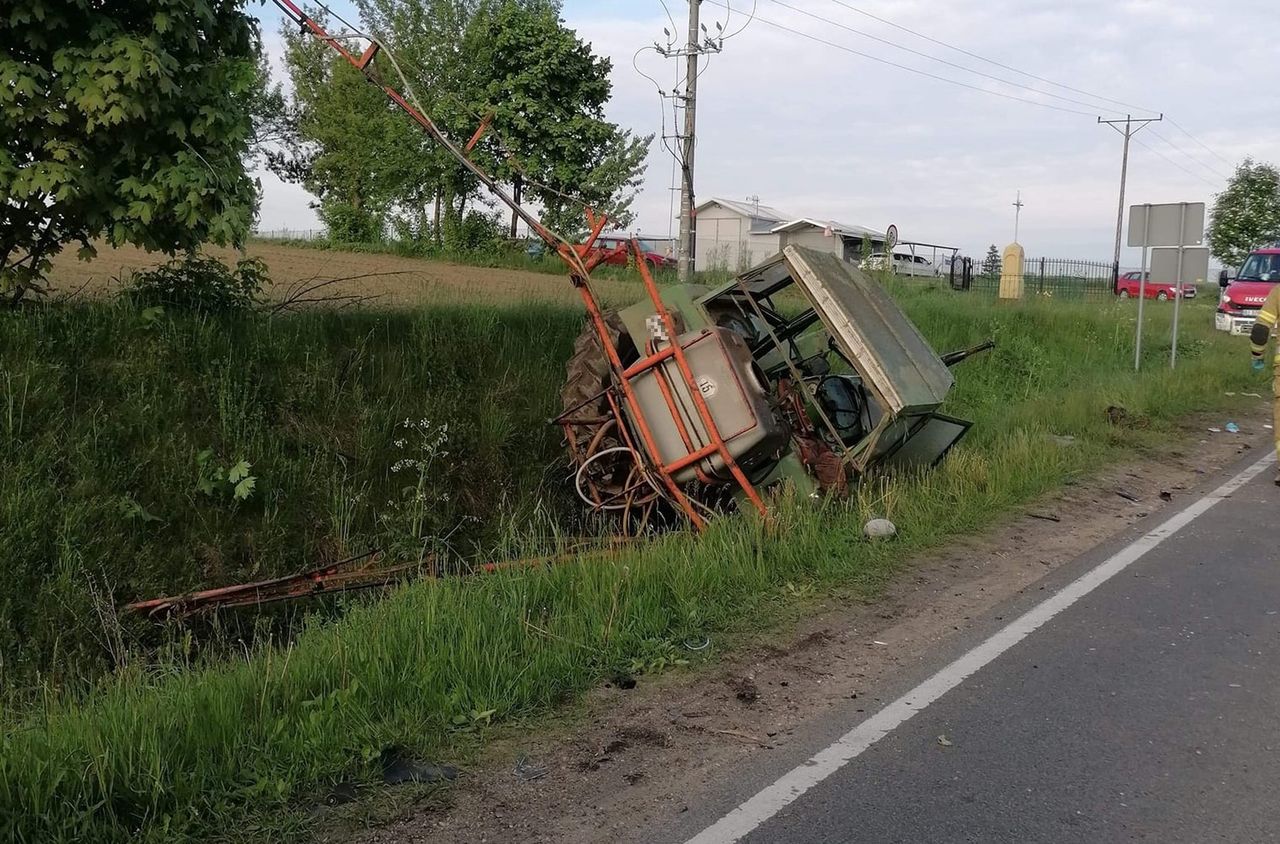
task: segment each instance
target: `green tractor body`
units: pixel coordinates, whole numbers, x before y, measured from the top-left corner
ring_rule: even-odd
[[[709,447],[712,440],[691,389],[697,388],[731,457],[756,489],[788,483],[804,495],[839,493],[874,469],[932,466],[964,435],[970,424],[939,412],[954,380],[948,367],[981,348],[939,356],[882,287],[863,272],[835,255],[790,245],[779,254],[716,288],[688,285],[661,287],[661,298],[677,330],[672,338],[648,299],[610,316],[610,328],[624,368],[677,342],[690,369],[691,382],[683,377],[673,357],[631,378],[635,404],[617,401],[629,431],[579,430],[569,439],[580,491],[589,503],[618,504],[609,497],[643,485],[634,453],[646,427],[658,453],[648,455],[650,465],[671,466]],[[715,451],[670,473],[687,495],[711,508],[728,493],[742,493],[722,455]],[[565,394],[566,407],[588,395],[616,387],[617,376],[603,360],[587,367],[591,344],[579,342]],[[650,477],[645,497],[655,502],[661,495]],[[602,396],[596,407],[602,425],[609,425]],[[614,460],[595,457],[608,448]]]

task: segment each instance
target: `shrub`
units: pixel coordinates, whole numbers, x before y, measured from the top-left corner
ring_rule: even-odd
[[[159,306],[175,310],[184,310],[205,313],[227,313],[247,310],[258,302],[263,285],[269,280],[267,265],[260,258],[248,258],[238,261],[234,269],[209,256],[190,255],[182,259],[176,259],[156,268],[134,272],[125,283],[124,295],[136,304],[145,307]]]

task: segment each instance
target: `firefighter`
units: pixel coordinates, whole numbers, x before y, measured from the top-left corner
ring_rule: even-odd
[[[1272,287],[1259,313],[1250,335],[1251,343],[1252,367],[1255,372],[1262,372],[1265,368],[1264,356],[1273,329],[1280,318],[1280,283]],[[1280,345],[1278,345],[1273,363],[1273,393],[1274,397],[1273,422],[1277,453],[1280,457]],[[1274,482],[1280,486],[1280,473]]]

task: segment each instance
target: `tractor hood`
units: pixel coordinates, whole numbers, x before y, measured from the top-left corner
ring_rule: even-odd
[[[785,265],[793,281],[804,294],[844,355],[852,364],[865,383],[882,402],[885,411],[891,416],[918,415],[940,407],[955,381],[950,370],[885,290],[858,268],[835,255],[795,245],[785,247],[775,261]]]

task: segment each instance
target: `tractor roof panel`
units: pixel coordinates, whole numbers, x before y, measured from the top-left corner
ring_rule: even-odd
[[[955,382],[950,370],[888,293],[865,273],[836,255],[790,244],[780,256],[795,284],[801,288],[838,345],[868,385],[884,400],[890,413],[899,414],[932,410],[941,404]],[[759,267],[747,275],[766,270],[760,275],[776,277],[777,271]]]

